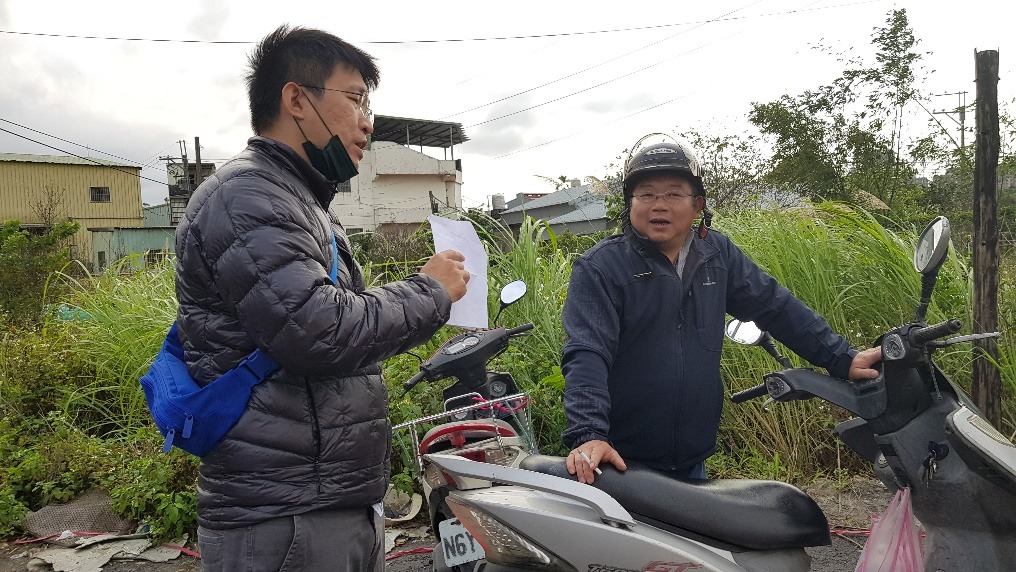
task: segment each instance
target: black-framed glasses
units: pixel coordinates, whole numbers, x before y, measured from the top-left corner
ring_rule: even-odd
[[[357,96],[356,103],[361,112],[368,121],[373,122],[373,113],[369,106],[370,105],[369,96],[369,92],[357,92],[338,89],[328,88],[321,86],[315,86],[299,84],[302,87],[309,89],[317,89],[344,93]]]
[[[634,200],[640,203],[647,204],[654,203],[657,199],[662,198],[665,202],[674,204],[684,199],[693,197],[695,195],[671,192],[659,194],[653,193],[641,193],[633,196]]]

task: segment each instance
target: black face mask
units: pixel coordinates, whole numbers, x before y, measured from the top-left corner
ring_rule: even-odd
[[[333,135],[308,96],[308,101],[326,129],[332,136],[323,149],[317,148],[307,137],[298,121],[294,118],[299,129],[306,140],[303,144],[303,148],[312,166],[328,180],[334,184],[345,182],[357,175],[358,171],[337,135]]]
[[[323,149],[319,149],[308,140],[303,143],[303,147],[309,159],[312,166],[328,180],[335,184],[345,182],[357,175],[358,171],[337,135],[333,135]]]

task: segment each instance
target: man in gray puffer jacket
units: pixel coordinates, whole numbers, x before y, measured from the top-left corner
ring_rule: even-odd
[[[363,278],[341,226],[328,211],[337,183],[354,177],[372,128],[368,94],[379,83],[374,58],[334,36],[318,30],[283,26],[262,40],[251,55],[247,79],[254,136],[246,148],[200,186],[191,199],[176,234],[178,323],[189,371],[198,383],[208,383],[233,368],[256,348],[266,351],[281,367],[253,389],[246,412],[221,442],[201,460],[198,494],[199,538],[205,570],[383,570],[383,519],[377,507],[386,489],[390,449],[387,397],[378,362],[426,341],[448,319],[451,303],[464,295],[468,277],[461,254],[449,251],[434,255],[415,276],[365,291]],[[336,282],[329,276],[335,261]]]

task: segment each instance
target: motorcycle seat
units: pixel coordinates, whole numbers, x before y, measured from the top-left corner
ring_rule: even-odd
[[[754,550],[769,550],[829,545],[831,541],[827,519],[813,499],[791,484],[775,481],[730,479],[704,480],[679,480],[629,460],[627,472],[620,472],[608,464],[601,465],[602,474],[596,476],[593,486],[612,496],[638,521],[698,540],[704,543],[733,551]],[[564,458],[541,455],[530,455],[520,464],[523,469],[574,480],[575,476],[568,474]]]

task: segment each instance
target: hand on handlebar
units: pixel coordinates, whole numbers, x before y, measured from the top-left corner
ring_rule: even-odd
[[[625,462],[617,451],[606,441],[598,440],[590,440],[571,451],[566,459],[566,465],[569,473],[577,476],[579,482],[590,484],[594,483],[595,477],[594,472],[601,462],[607,462],[611,464],[618,470],[624,472],[627,468]],[[581,455],[584,453],[588,461]]]
[[[851,381],[863,381],[877,378],[880,372],[872,367],[872,366],[882,360],[882,352],[881,347],[873,347],[861,351],[854,357],[849,369],[849,377]]]

